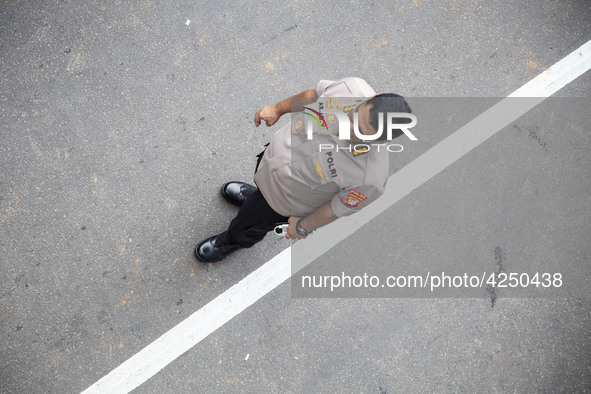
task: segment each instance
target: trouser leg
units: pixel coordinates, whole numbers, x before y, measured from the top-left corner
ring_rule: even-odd
[[[248,198],[242,206],[237,215],[230,224],[228,229],[225,233],[224,243],[229,243],[236,244],[244,248],[249,248],[264,238],[266,234],[274,228],[276,223],[283,222],[287,222],[288,218],[277,213],[271,208],[258,189],[257,191]]]

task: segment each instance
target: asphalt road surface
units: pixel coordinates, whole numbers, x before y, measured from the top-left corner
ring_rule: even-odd
[[[364,78],[379,92],[395,92],[411,98],[474,98],[503,98],[591,39],[591,5],[587,0],[543,1],[459,0],[431,1],[295,2],[111,1],[107,2],[0,0],[0,393],[79,393],[289,246],[289,242],[270,235],[262,242],[215,265],[196,262],[192,249],[203,238],[223,230],[236,211],[219,196],[219,186],[229,180],[251,181],[256,157],[277,127],[253,127],[256,110],[314,86],[321,79]],[[591,307],[587,295],[520,297],[432,297],[295,297],[288,280],[135,389],[139,393],[235,392],[571,392],[591,391]],[[544,256],[554,271],[575,264],[580,279],[590,276],[590,132],[588,119],[591,82],[588,71],[557,93],[582,117],[555,132],[528,130],[528,122],[506,128],[384,213],[380,220],[395,219],[397,232],[385,249],[393,267],[446,267],[455,262],[474,262],[499,271]],[[353,256],[373,262],[380,244],[362,253],[372,235],[369,227],[316,262],[334,267],[338,256],[354,250]],[[455,130],[450,127],[421,136],[421,143],[392,159],[392,173]],[[458,125],[488,108],[479,104]]]

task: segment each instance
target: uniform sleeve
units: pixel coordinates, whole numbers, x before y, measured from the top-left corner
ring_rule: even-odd
[[[376,93],[366,81],[360,78],[352,77],[348,77],[336,81],[328,80],[323,80],[319,81],[315,88],[317,97],[324,95],[332,97],[370,97],[375,95]]]
[[[371,97],[377,94],[376,93],[375,90],[363,79],[355,77],[350,77],[340,80],[345,84],[346,84],[352,96],[363,97]]]
[[[359,187],[343,189],[333,197],[330,204],[333,212],[337,217],[348,216],[362,209],[378,198],[384,193],[384,189],[373,186],[359,186]]]
[[[315,88],[317,98],[318,97],[320,97],[326,90],[331,84],[335,83],[335,81],[331,80],[320,80],[317,84]]]

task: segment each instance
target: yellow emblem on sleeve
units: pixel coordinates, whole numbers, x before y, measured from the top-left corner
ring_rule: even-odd
[[[322,180],[324,180],[323,171],[322,173],[323,168],[320,165],[317,158],[316,160],[315,158],[315,169],[316,171],[319,175]]]

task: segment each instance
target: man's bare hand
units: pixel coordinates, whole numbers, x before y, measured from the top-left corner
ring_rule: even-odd
[[[254,123],[257,128],[260,124],[262,119],[265,121],[268,127],[274,125],[278,121],[281,116],[275,105],[274,105],[264,107],[258,111],[255,115]]]
[[[288,229],[285,236],[286,239],[302,239],[307,238],[297,233],[296,228],[296,226],[297,222],[302,218],[290,216],[288,220],[289,226],[288,224]]]

